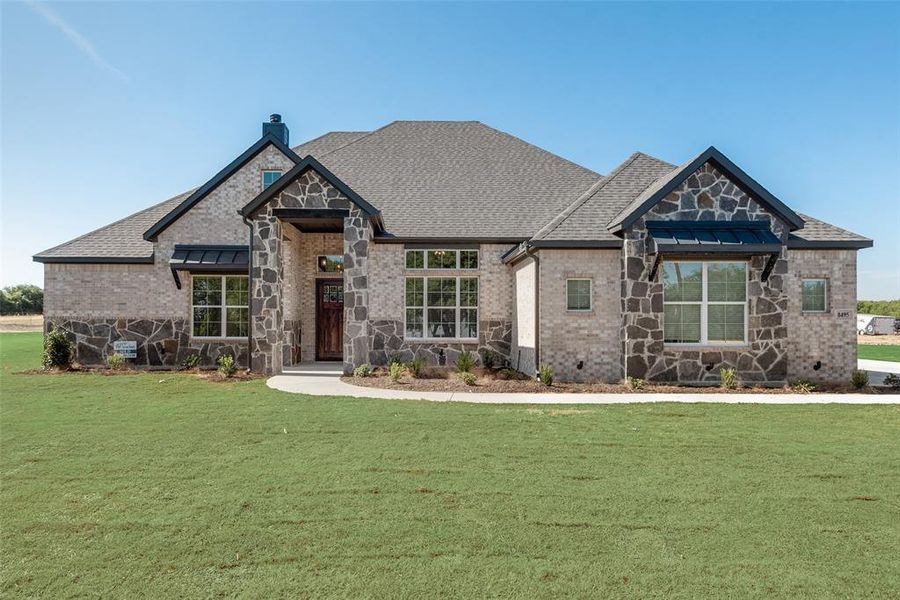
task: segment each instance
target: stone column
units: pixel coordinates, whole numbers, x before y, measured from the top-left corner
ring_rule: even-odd
[[[368,217],[364,216],[358,209],[351,209],[351,214],[344,219],[344,296],[343,369],[346,374],[350,374],[355,367],[367,362],[371,344],[370,326],[368,316],[368,249],[372,234]]]
[[[250,319],[251,327],[251,370],[269,375],[280,373],[282,368],[282,356],[284,343],[283,310],[283,277],[282,222],[267,212],[258,214],[253,219],[251,311]]]

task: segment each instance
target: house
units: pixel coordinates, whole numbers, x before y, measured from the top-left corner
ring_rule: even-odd
[[[735,367],[743,381],[778,382],[794,379],[846,381],[856,365],[856,251],[873,245],[871,240],[792,210],[713,146],[678,166],[638,152],[604,176],[478,122],[396,121],[372,132],[332,132],[292,148],[281,116],[272,115],[260,138],[202,186],[34,256],[45,268],[45,315],[48,326],[61,326],[74,337],[80,362],[101,363],[118,340],[136,341],[138,365],[175,366],[194,353],[208,366],[226,352],[256,372],[271,374],[300,361],[341,360],[345,369],[419,355],[431,363],[452,364],[461,350],[488,351],[514,368],[532,375],[541,363],[551,366],[558,379],[620,381],[624,376],[690,383],[716,380],[722,367]]]

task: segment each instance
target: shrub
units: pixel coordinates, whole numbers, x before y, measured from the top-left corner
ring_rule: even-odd
[[[124,356],[118,353],[114,353],[107,357],[107,365],[110,369],[115,370],[123,370],[126,366],[126,362]]]
[[[423,359],[416,357],[411,360],[407,363],[406,368],[410,375],[415,378],[419,378],[422,373],[424,369],[425,363]]]
[[[221,374],[227,378],[233,377],[237,370],[235,363],[234,357],[226,354],[219,357],[218,362],[219,367],[218,370]]]
[[[626,377],[626,386],[631,390],[635,391],[643,389],[645,382],[642,378]]]
[[[389,369],[389,374],[392,381],[397,382],[401,377],[403,373],[404,367],[401,363],[397,362],[391,362]]]
[[[187,369],[193,369],[198,367],[201,361],[201,358],[199,354],[189,354],[183,359],[181,364],[182,368]]]
[[[737,371],[733,368],[720,368],[720,387],[724,389],[735,389],[738,384]]]
[[[851,383],[855,389],[861,389],[865,387],[869,384],[869,377],[866,371],[859,370],[855,370],[851,376]]]
[[[44,341],[43,358],[43,365],[45,369],[54,368],[67,369],[71,367],[73,353],[73,345],[66,335],[66,332],[60,328],[53,328],[47,335]]]
[[[552,386],[554,375],[552,368],[546,365],[540,365],[538,373],[538,380],[546,386]]]
[[[402,364],[402,361],[399,353],[391,353],[388,358],[388,363],[389,365],[398,364]]]
[[[476,374],[466,371],[459,374],[461,379],[466,385],[470,386],[474,386],[477,380]]]
[[[371,367],[368,363],[364,363],[355,368],[353,372],[354,377],[364,378],[371,376]]]
[[[493,351],[487,349],[482,351],[481,350],[481,355],[482,365],[487,369],[493,369],[495,362],[495,355]]]
[[[900,378],[897,374],[891,373],[886,375],[884,379],[884,384],[894,389],[900,389]]]
[[[812,393],[815,389],[815,385],[807,380],[797,380],[790,385],[791,389],[798,393]]]
[[[458,371],[465,373],[470,372],[475,365],[475,357],[473,353],[469,351],[462,351],[457,359],[456,364]]]

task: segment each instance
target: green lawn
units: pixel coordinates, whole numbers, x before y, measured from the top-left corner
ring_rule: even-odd
[[[868,359],[900,362],[900,345],[858,345],[858,357],[862,359]]]
[[[271,391],[261,380],[234,384],[209,383],[187,375],[19,375],[11,372],[38,365],[39,334],[0,335],[0,473],[0,592],[1,596],[180,597],[557,597],[696,598],[701,597],[896,598],[900,576],[900,406],[841,406],[653,405],[540,408],[304,397]]]

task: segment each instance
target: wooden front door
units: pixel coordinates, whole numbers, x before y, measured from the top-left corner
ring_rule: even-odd
[[[343,332],[343,279],[317,279],[316,287],[316,360],[342,360]]]

